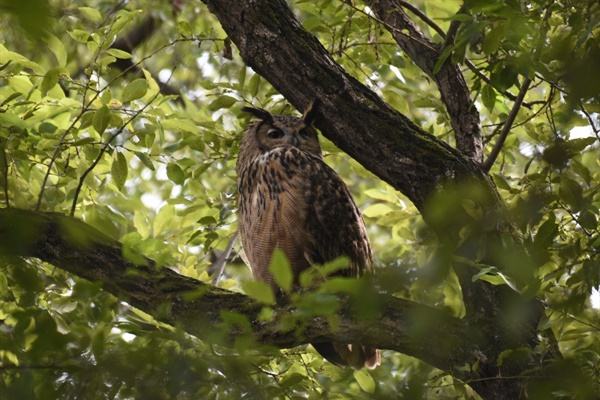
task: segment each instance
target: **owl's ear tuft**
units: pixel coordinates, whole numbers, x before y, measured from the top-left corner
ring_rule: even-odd
[[[251,114],[257,118],[261,120],[269,122],[273,120],[273,118],[271,114],[267,111],[263,109],[250,107],[243,107],[241,110],[244,112]]]
[[[318,98],[314,98],[305,110],[304,112],[303,119],[306,125],[308,126],[312,125],[317,115],[317,111],[320,103],[320,101]]]

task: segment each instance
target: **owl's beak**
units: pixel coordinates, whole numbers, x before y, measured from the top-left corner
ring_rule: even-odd
[[[299,142],[297,137],[294,135],[292,135],[291,138],[291,142],[292,146],[297,147],[299,146]]]

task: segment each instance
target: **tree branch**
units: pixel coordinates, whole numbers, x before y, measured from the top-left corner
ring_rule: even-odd
[[[265,78],[298,109],[303,110],[316,96],[322,101],[315,124],[326,137],[376,175],[406,195],[427,218],[426,200],[432,193],[441,189],[442,183],[450,179],[464,180],[477,179],[490,189],[490,196],[497,196],[476,164],[462,156],[458,151],[419,128],[405,116],[393,109],[370,90],[344,71],[333,59],[317,39],[302,28],[283,0],[243,2],[204,0],[210,10],[217,16],[228,35],[237,46],[246,64]]]
[[[522,84],[518,95],[508,116],[504,122],[501,132],[494,146],[487,159],[482,164],[482,169],[487,172],[490,170],[500,153],[504,143],[512,127],[522,103],[531,83],[531,78],[525,78]]]
[[[324,316],[302,321],[302,337],[294,331],[280,330],[280,319],[293,317],[299,313],[291,305],[276,308],[277,319],[270,322],[261,321],[259,317],[263,305],[242,294],[218,288],[178,274],[168,268],[156,268],[150,259],[143,265],[137,265],[123,256],[123,249],[120,243],[81,221],[58,213],[38,212],[8,208],[0,210],[0,255],[35,257],[84,279],[103,284],[103,289],[163,322],[181,327],[187,332],[209,342],[232,346],[238,336],[250,335],[257,343],[285,348],[313,342],[334,341],[343,343],[358,342],[383,349],[395,350],[421,359],[440,369],[451,371],[475,360],[483,354],[478,344],[478,333],[472,331],[466,323],[440,310],[388,295],[372,293],[380,307],[368,320],[356,318],[351,298],[339,296],[338,327],[334,332]],[[246,317],[251,331],[224,325],[223,314],[236,313]]]
[[[395,39],[398,44],[415,63],[420,68],[436,82],[441,98],[447,109],[455,135],[457,148],[466,156],[479,163],[483,160],[483,144],[478,111],[474,106],[470,98],[469,89],[458,65],[446,61],[436,74],[434,68],[443,48],[438,44],[431,42],[401,8],[406,3],[398,0],[368,0],[366,2]],[[442,30],[441,36],[446,37]]]

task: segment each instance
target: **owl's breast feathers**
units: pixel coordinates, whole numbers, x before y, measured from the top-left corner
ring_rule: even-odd
[[[318,157],[295,147],[277,147],[252,157],[246,154],[242,163],[238,159],[239,230],[245,252],[255,277],[275,285],[268,269],[274,248],[280,248],[286,255],[292,268],[296,282],[300,272],[316,263],[323,263],[344,255],[350,257],[351,265],[344,273],[350,276],[360,276],[365,269],[371,268],[372,254],[362,217],[347,187],[335,172]]]

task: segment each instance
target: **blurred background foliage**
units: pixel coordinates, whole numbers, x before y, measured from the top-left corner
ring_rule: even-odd
[[[239,109],[250,104],[278,113],[296,113],[267,82],[246,66],[215,19],[200,1],[131,1],[1,0],[0,39],[0,206],[70,213],[122,242],[131,255],[140,253],[189,277],[211,282],[211,265],[236,231],[235,165],[240,136],[249,119]],[[600,379],[600,233],[598,226],[600,199],[599,129],[600,97],[600,5],[594,0],[555,2],[544,0],[469,0],[459,15],[460,1],[435,0],[410,2],[446,32],[452,20],[461,21],[450,60],[461,65],[479,113],[487,147],[492,148],[524,76],[534,79],[512,129],[491,174],[535,262],[535,282],[525,289],[545,300],[549,308],[539,329],[553,329],[563,353],[577,361],[597,383]],[[161,323],[102,291],[100,287],[38,261],[2,257],[0,265],[0,398],[72,399],[79,398],[364,398],[451,399],[478,398],[466,384],[411,357],[384,350],[382,366],[372,371],[347,371],[324,362],[309,346],[257,354],[242,343],[236,350],[215,347]],[[434,236],[409,200],[363,169],[323,137],[325,159],[346,181],[366,218],[383,291],[464,315],[460,286]],[[386,30],[362,2],[288,0],[288,4],[306,29],[315,35],[346,70],[431,134],[453,144],[451,125],[434,83],[400,50]],[[227,267],[219,286],[238,291],[252,275],[236,257]],[[539,388],[540,392],[562,399],[578,392],[576,387]],[[546,10],[551,10],[542,54],[533,57]],[[473,278],[505,285],[505,281],[492,266]],[[432,27],[412,13],[413,20],[437,43],[444,41]],[[136,42],[132,34],[138,29],[142,39]]]

